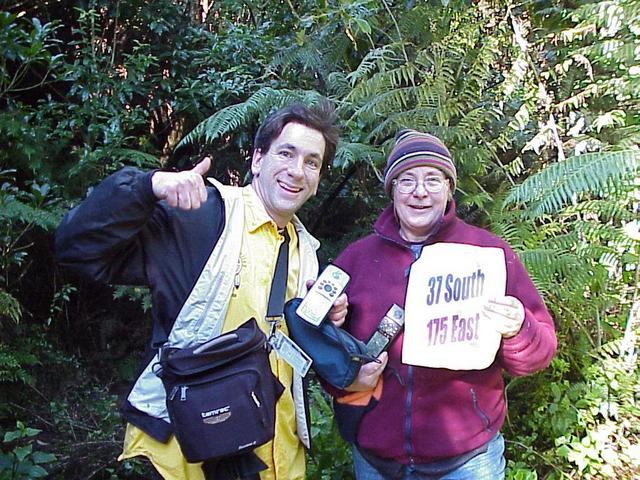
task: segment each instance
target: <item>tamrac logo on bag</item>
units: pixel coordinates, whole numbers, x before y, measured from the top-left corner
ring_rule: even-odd
[[[210,424],[215,424],[223,422],[227,420],[231,416],[231,412],[230,405],[228,405],[223,407],[208,411],[201,412],[201,418],[203,419],[203,423]]]

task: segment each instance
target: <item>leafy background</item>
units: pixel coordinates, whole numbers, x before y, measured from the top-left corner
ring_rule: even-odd
[[[63,213],[80,201],[97,181],[122,166],[186,168],[207,154],[216,159],[211,174],[227,182],[246,182],[253,133],[261,120],[273,109],[295,98],[310,103],[329,97],[337,106],[343,130],[337,159],[301,216],[322,241],[321,260],[330,261],[347,243],[365,234],[385,202],[379,179],[394,133],[409,126],[438,135],[450,146],[461,174],[457,200],[462,218],[500,234],[517,250],[555,317],[560,349],[548,370],[526,378],[506,379],[509,414],[505,427],[509,479],[632,478],[640,477],[640,375],[637,359],[639,268],[640,10],[639,0],[582,1],[340,0],[309,1],[101,0],[41,2],[14,0],[0,3],[0,424],[0,478],[108,479],[149,477],[148,466],[140,461],[116,462],[124,429],[116,405],[133,377],[150,331],[149,298],[142,288],[97,286],[58,270],[51,255],[52,234]],[[314,382],[311,389],[314,453],[307,458],[309,479],[352,479],[349,453],[332,423],[330,401]]]

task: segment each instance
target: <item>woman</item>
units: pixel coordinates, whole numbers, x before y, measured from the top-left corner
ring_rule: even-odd
[[[502,370],[513,376],[527,375],[547,367],[557,349],[553,322],[540,296],[515,253],[504,241],[487,231],[467,224],[456,216],[453,196],[456,186],[456,169],[448,149],[437,137],[412,130],[404,130],[398,133],[385,170],[384,187],[392,201],[375,223],[373,233],[346,248],[334,262],[352,277],[347,289],[350,308],[344,328],[363,341],[369,339],[390,307],[395,304],[406,308],[405,329],[374,362],[364,365],[355,381],[344,391],[333,391],[338,409],[350,403],[362,405],[363,396],[373,397],[355,432],[353,448],[355,474],[358,480],[403,479],[504,479],[504,442],[500,432],[506,413]],[[486,366],[472,352],[493,334],[498,337]],[[437,265],[449,272],[424,279],[425,272]],[[438,300],[450,313],[430,318]],[[463,319],[456,312],[463,308],[472,311],[476,304],[478,312]],[[447,358],[447,352],[470,352],[453,358]],[[423,308],[415,308],[415,298],[428,304]],[[414,307],[408,305],[408,286]],[[409,335],[410,328],[425,335]],[[439,289],[434,288],[434,280],[440,280]],[[487,296],[489,289],[501,294]],[[472,268],[474,273],[457,275]],[[423,273],[416,274],[418,263]]]

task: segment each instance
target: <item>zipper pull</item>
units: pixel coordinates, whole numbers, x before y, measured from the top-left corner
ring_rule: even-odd
[[[239,258],[234,278],[234,286],[237,290],[238,289],[240,285],[240,273],[242,269],[242,260],[243,259]]]
[[[254,402],[258,407],[261,407],[261,404],[257,397],[253,391],[251,391],[251,395]]]
[[[180,387],[180,401],[186,401],[187,397],[186,393],[189,387],[185,385],[184,385]]]
[[[180,387],[176,385],[176,386],[173,387],[169,396],[169,400],[171,400],[172,401],[175,397]]]

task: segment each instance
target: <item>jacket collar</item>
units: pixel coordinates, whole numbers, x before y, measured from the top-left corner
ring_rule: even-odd
[[[275,223],[268,214],[263,204],[260,200],[252,186],[250,185],[242,187],[242,193],[245,204],[247,226],[248,232],[253,232],[264,225],[270,223],[276,228]],[[306,235],[314,250],[319,249],[320,242],[307,231],[306,228],[295,214],[290,223],[292,224],[298,235]]]

